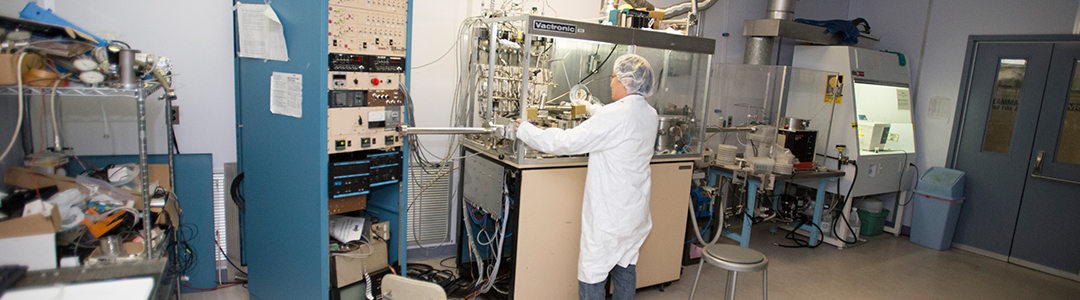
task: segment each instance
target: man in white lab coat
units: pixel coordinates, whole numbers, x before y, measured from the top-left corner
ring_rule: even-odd
[[[579,296],[581,300],[605,299],[604,285],[610,272],[614,284],[614,300],[633,299],[636,287],[636,266],[640,248],[650,231],[652,224],[649,209],[651,182],[650,165],[658,127],[657,111],[643,98],[652,95],[654,76],[650,64],[642,57],[633,53],[617,57],[611,81],[613,103],[604,106],[587,104],[592,117],[574,128],[567,130],[556,128],[540,129],[527,122],[518,121],[517,137],[531,147],[544,152],[560,155],[589,154],[582,213],[582,231],[578,264]]]

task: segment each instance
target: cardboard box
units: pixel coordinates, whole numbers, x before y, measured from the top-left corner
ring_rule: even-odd
[[[366,258],[352,258],[340,256],[335,257],[335,265],[337,276],[337,287],[342,287],[363,280],[365,267],[369,273],[388,267],[387,246],[384,240],[374,240],[371,244],[373,251],[371,255]],[[367,253],[366,247],[351,253]]]
[[[0,254],[0,265],[9,264],[27,265],[30,271],[53,269],[57,268],[56,240],[55,233],[59,230],[61,223],[61,218],[57,209],[54,205],[50,210],[50,214],[46,217],[39,213],[30,214],[23,217],[0,222]]]

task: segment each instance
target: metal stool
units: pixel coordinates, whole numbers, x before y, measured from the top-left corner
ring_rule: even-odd
[[[763,275],[763,299],[767,300],[767,275],[768,259],[761,253],[755,250],[734,245],[720,244],[713,244],[702,249],[702,260],[699,267],[690,296],[692,300],[694,295],[700,274],[702,265],[707,261],[710,264],[726,270],[728,270],[728,279],[726,283],[725,292],[727,299],[735,299],[736,276],[738,272],[754,272],[761,271]]]

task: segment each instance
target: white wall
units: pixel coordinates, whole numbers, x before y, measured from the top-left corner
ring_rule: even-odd
[[[173,104],[180,106],[180,123],[175,129],[181,153],[212,153],[214,169],[222,168],[223,163],[236,160],[235,142],[234,85],[232,51],[232,14],[230,1],[210,0],[161,1],[109,0],[84,1],[75,0],[45,0],[38,3],[44,7],[52,4],[54,13],[100,37],[109,36],[124,41],[143,52],[170,58],[174,65],[174,87],[179,98]],[[65,146],[71,145],[79,155],[110,154],[138,154],[135,105],[133,100],[111,99],[70,98],[62,100]],[[147,101],[148,144],[150,153],[165,153],[167,149],[164,119],[164,101],[158,101],[155,95]],[[17,0],[0,2],[0,14],[15,18],[28,1]],[[105,129],[102,108],[108,116],[110,138],[104,138]]]

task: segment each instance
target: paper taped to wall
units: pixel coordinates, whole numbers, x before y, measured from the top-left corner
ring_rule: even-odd
[[[929,120],[949,122],[952,115],[952,100],[946,97],[936,96],[930,98],[929,104],[927,108],[927,116]]]
[[[270,113],[290,116],[298,118],[302,117],[302,74],[273,72],[271,77],[270,92]]]
[[[273,9],[268,4],[251,4],[237,3],[234,7],[236,14],[237,25],[239,37],[239,56],[244,57],[288,61],[288,56],[286,44],[283,32],[283,25]]]

